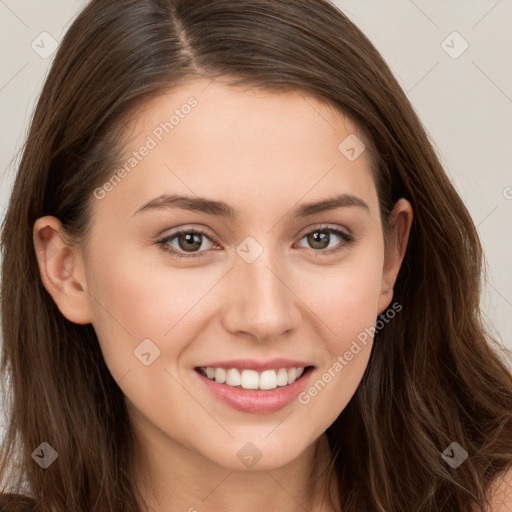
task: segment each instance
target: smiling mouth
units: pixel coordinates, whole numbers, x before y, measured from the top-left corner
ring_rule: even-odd
[[[229,387],[240,389],[269,391],[288,386],[301,379],[313,369],[313,366],[305,367],[293,367],[265,370],[260,372],[253,370],[245,369],[241,370],[234,368],[230,368],[196,367],[195,370],[202,375],[210,380],[219,384],[223,384]]]

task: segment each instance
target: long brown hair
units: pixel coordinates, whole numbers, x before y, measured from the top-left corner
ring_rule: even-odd
[[[470,506],[483,507],[492,482],[512,465],[512,376],[500,357],[501,345],[487,333],[480,311],[482,251],[477,232],[468,212],[445,173],[421,123],[391,71],[369,40],[344,14],[326,0],[93,0],[86,6],[68,30],[57,53],[39,99],[24,148],[2,232],[2,381],[8,422],[0,455],[0,477],[5,491],[25,493],[42,512],[94,511],[138,512],[133,474],[132,435],[122,393],[106,366],[92,324],[78,325],[65,319],[42,284],[31,234],[37,217],[55,215],[76,243],[86,242],[94,203],[93,190],[107,180],[123,157],[126,127],[145,101],[195,77],[230,79],[230,83],[277,92],[296,90],[319,97],[355,122],[363,134],[371,154],[382,219],[387,220],[394,202],[403,196],[413,204],[414,220],[408,247],[395,287],[394,299],[404,310],[375,334],[371,356],[362,380],[351,401],[327,431],[341,502],[332,505],[344,512],[415,512],[466,511]],[[58,461],[43,471],[31,454],[45,441],[58,452]],[[469,454],[466,460],[455,469],[440,454],[455,441]]]

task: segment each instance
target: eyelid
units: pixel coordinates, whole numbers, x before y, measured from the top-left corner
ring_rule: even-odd
[[[325,231],[329,230],[334,232],[338,231],[344,233],[348,237],[354,238],[351,231],[347,228],[343,226],[337,225],[333,225],[326,223],[319,223],[313,224],[307,227],[300,231],[296,237],[299,237],[301,239],[305,236],[313,232],[318,231]]]

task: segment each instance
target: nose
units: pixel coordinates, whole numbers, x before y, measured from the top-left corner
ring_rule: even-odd
[[[226,330],[238,337],[242,336],[254,338],[261,342],[274,340],[297,328],[300,321],[300,311],[298,307],[300,300],[293,291],[293,282],[291,282],[290,272],[285,271],[283,265],[277,266],[277,258],[271,257],[270,253],[264,251],[257,259],[249,263],[242,258],[237,257],[233,269],[229,274],[226,292],[228,307],[224,310],[223,323]]]

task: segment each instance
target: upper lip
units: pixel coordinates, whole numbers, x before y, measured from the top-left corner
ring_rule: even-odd
[[[239,359],[227,361],[218,361],[210,362],[206,364],[197,366],[205,368],[209,367],[230,369],[232,368],[241,370],[246,369],[254,370],[259,372],[272,369],[277,370],[281,368],[289,368],[291,367],[304,368],[308,366],[313,366],[307,362],[283,358],[276,358],[264,361],[252,359]]]

